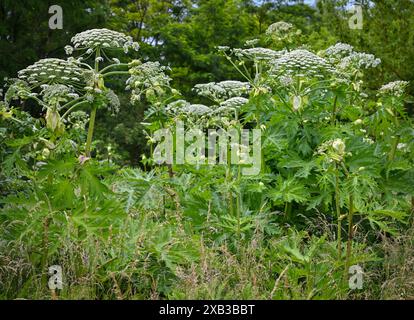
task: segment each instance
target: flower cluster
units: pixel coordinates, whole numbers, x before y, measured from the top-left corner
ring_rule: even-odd
[[[286,53],[282,56],[272,62],[273,66],[272,65],[271,73],[278,75],[301,76],[319,77],[323,77],[327,73],[333,72],[334,70],[331,64],[330,64],[324,59],[312,53],[307,50],[302,49],[298,49]]]
[[[188,106],[190,103],[185,100],[180,99],[180,100],[175,101],[167,105],[165,109],[168,112],[174,114],[176,114],[180,113],[180,110]]]
[[[79,110],[81,111],[75,111],[70,113],[67,120],[72,126],[72,128],[76,129],[80,129],[84,130],[86,127],[86,125],[89,121],[89,117],[87,113],[83,111]]]
[[[330,59],[334,59],[334,60],[343,58],[350,55],[354,52],[353,49],[355,49],[351,45],[343,43],[338,43],[332,46],[331,46],[325,50],[325,55]]]
[[[239,109],[248,102],[248,99],[241,97],[233,97],[221,102],[219,105],[214,105],[209,107],[202,104],[192,104],[184,100],[178,100],[171,103],[166,106],[166,111],[174,115],[185,115],[190,116],[223,115],[233,113]]]
[[[82,32],[75,35],[71,40],[73,47],[69,46],[64,47],[67,54],[72,54],[74,50],[89,50],[90,53],[99,48],[106,49],[118,49],[122,48],[126,54],[131,49],[138,51],[139,49],[139,44],[133,41],[132,37],[126,35],[122,33],[103,28],[104,29],[93,29]]]
[[[342,43],[337,43],[324,51],[325,56],[329,62],[336,66],[339,77],[338,81],[343,81],[346,83],[348,83],[351,77],[360,77],[363,75],[362,70],[377,67],[382,61],[374,56],[374,55],[361,52],[356,52],[352,46],[348,44]]]
[[[15,80],[10,86],[6,92],[5,97],[5,101],[6,105],[12,101],[10,100],[22,98],[20,99],[26,99],[31,95],[35,95],[37,94],[33,93],[30,92],[30,88],[27,82],[22,80],[16,79]]]
[[[281,86],[288,87],[294,83],[294,79],[291,76],[287,75],[283,75],[279,77],[279,82],[283,85]]]
[[[291,24],[283,21],[279,21],[279,22],[274,23],[269,26],[266,31],[266,35],[270,36],[275,39],[279,40],[283,40],[287,38],[291,35],[294,30],[294,26]]]
[[[222,102],[221,101],[219,108],[217,108],[214,112],[218,114],[229,113],[233,112],[239,109],[248,102],[248,99],[241,97],[234,97]]]
[[[393,81],[395,82],[391,82],[382,86],[379,90],[380,93],[387,94],[399,97],[403,95],[405,92],[406,87],[408,86],[409,82],[405,81]]]
[[[209,114],[212,112],[212,109],[202,104],[188,104],[181,109],[181,112],[186,114],[198,116],[201,116]]]
[[[247,40],[245,43],[245,45],[249,47],[253,47],[258,44],[260,40],[256,38],[255,39]]]
[[[367,69],[376,67],[381,63],[380,59],[375,57],[374,55],[361,52],[353,52],[348,56],[347,56],[342,59],[341,60],[339,64],[339,69],[344,70],[356,68],[357,69]]]
[[[203,116],[212,113],[212,109],[211,108],[201,104],[192,104],[184,100],[177,100],[167,105],[166,110],[168,112],[174,115],[180,115],[199,116]]]
[[[147,96],[150,95],[155,95],[160,96],[165,92],[165,88],[168,87],[171,80],[171,78],[164,73],[169,69],[165,66],[161,66],[159,62],[150,62],[142,63],[136,60],[130,63],[130,67],[129,72],[132,76],[126,82],[128,90],[132,88],[132,102],[140,100],[143,92],[146,91]]]
[[[119,98],[112,89],[108,89],[106,90],[105,90],[104,94],[107,101],[107,106],[110,111],[114,114],[118,113],[120,109],[120,102]]]
[[[345,142],[341,139],[337,138],[339,139],[330,140],[325,142],[321,145],[319,147],[317,150],[317,154],[324,155],[325,157],[326,155],[329,160],[329,162],[339,162],[343,161],[343,160],[346,155],[346,151],[345,153],[346,147]]]
[[[66,103],[72,99],[75,99],[79,97],[79,95],[75,93],[73,89],[65,85],[60,84],[46,85],[46,84],[41,86],[42,88],[41,95],[43,96],[43,100],[48,106],[55,107],[59,107],[62,103]]]
[[[33,85],[50,84],[56,84],[79,85],[83,82],[83,70],[74,63],[69,61],[53,58],[48,58],[40,60],[24,69],[18,72],[18,77]]]
[[[408,143],[398,143],[397,148],[397,149],[402,151],[402,152],[406,153],[410,152],[410,147],[406,144]]]
[[[271,49],[259,47],[254,47],[256,48],[238,49],[234,49],[232,50],[234,55],[240,59],[244,58],[250,60],[256,61],[265,60],[271,60],[276,59],[282,56],[285,52],[286,51],[276,51]]]
[[[215,101],[223,101],[233,97],[238,97],[248,93],[250,89],[250,84],[246,82],[235,81],[233,80],[226,81],[222,81],[217,83],[213,82],[202,84],[196,84],[193,90],[198,94],[205,97],[209,98]]]

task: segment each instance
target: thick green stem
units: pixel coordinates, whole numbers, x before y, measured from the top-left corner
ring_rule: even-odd
[[[291,217],[292,209],[292,202],[286,202],[285,205],[285,219],[286,221],[290,221]]]
[[[231,166],[231,153],[230,148],[227,144],[227,159],[226,178],[226,183],[229,184],[230,184],[232,179]],[[234,214],[233,201],[232,191],[230,189],[227,195],[228,199],[229,207],[230,214]]]
[[[239,241],[241,238],[241,194],[242,193],[238,192],[236,201],[237,221],[237,230]],[[239,185],[241,176],[241,172],[240,165],[238,165],[238,173],[237,177],[238,181],[238,185]]]
[[[411,221],[411,225],[414,218],[414,196],[411,196],[411,208],[412,214],[410,215]]]
[[[336,165],[336,169],[335,194],[335,200],[337,219],[337,232],[338,252],[338,259],[340,259],[342,255],[342,238],[341,231],[342,227],[341,226],[341,222],[342,218],[341,217],[340,203],[339,176],[339,172],[338,165]]]
[[[389,161],[391,162],[394,160],[397,148],[400,141],[400,135],[398,134],[397,133],[393,143],[389,156]],[[395,128],[398,128],[399,126],[399,121],[397,116],[395,114],[393,120],[393,121]]]
[[[43,232],[42,247],[43,249],[41,261],[41,269],[42,273],[41,282],[43,288],[46,287],[47,283],[47,271],[46,273],[49,250],[49,240],[48,236],[50,219],[49,217],[45,217],[44,221],[43,222]]]
[[[353,230],[353,218],[354,212],[353,199],[353,195],[349,195],[349,202],[348,223],[348,237],[347,244],[346,259],[345,270],[345,274],[348,275],[348,273],[352,251]]]
[[[86,144],[85,151],[87,157],[91,157],[91,147],[94,129],[96,115],[97,109],[97,105],[93,102],[89,123],[88,132]],[[99,70],[99,65],[100,49],[98,48],[96,52],[95,64],[94,69],[95,73],[98,74]],[[98,80],[94,85],[96,89],[100,87],[99,82]]]
[[[98,108],[94,105],[93,104],[90,118],[88,132],[85,151],[87,157],[89,157],[91,156],[90,150],[91,152],[91,146],[93,135],[95,120],[97,109]]]
[[[389,155],[389,161],[392,162],[394,160],[397,148],[398,148],[398,145],[400,141],[400,136],[397,136],[394,141],[393,144],[392,148]]]
[[[334,125],[335,125],[336,121],[337,103],[337,96],[335,96],[334,100],[332,113],[331,118],[331,124]]]

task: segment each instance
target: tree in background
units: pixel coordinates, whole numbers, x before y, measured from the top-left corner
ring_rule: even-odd
[[[380,87],[384,83],[395,80],[413,81],[414,77],[414,4],[411,0],[387,1],[380,0],[364,1],[360,1],[363,11],[363,30],[351,30],[348,25],[348,20],[351,15],[345,11],[356,1],[332,0],[321,0],[317,2],[320,16],[320,21],[319,28],[328,28],[331,34],[340,41],[348,43],[360,50],[371,53],[378,57],[382,60],[381,66],[382,70],[374,79],[370,79],[370,85],[376,88]],[[409,90],[412,95],[414,92],[414,85],[411,83]]]
[[[95,28],[104,25],[109,12],[106,0],[43,0],[39,1],[27,0],[0,0],[0,85],[5,77],[14,77],[17,71],[34,62],[42,58],[53,56],[64,56],[64,52],[61,48],[70,40],[71,35],[89,28]],[[63,13],[63,29],[50,29],[48,24],[50,18],[49,7],[53,5],[58,5],[62,7]]]

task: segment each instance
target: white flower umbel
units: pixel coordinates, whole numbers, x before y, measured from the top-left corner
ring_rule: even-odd
[[[120,108],[120,102],[119,98],[115,93],[113,90],[109,89],[107,90],[106,90],[104,94],[106,99],[107,99],[107,105],[109,112],[110,110],[112,114],[115,114],[119,112]]]
[[[220,103],[220,106],[215,110],[214,111],[215,114],[226,114],[233,113],[238,110],[244,105],[248,102],[248,99],[241,97],[234,97]]]
[[[211,114],[213,110],[209,107],[206,106],[202,104],[192,104],[186,101],[181,99],[173,102],[167,105],[166,110],[169,113],[175,116],[183,115],[190,116],[202,116],[206,115]]]
[[[87,113],[83,111],[74,111],[69,114],[68,117],[67,121],[72,125],[72,128],[84,130],[86,127],[86,125],[89,121],[89,117]]]
[[[201,116],[209,114],[212,112],[212,109],[204,105],[200,104],[190,104],[185,106],[180,110],[182,114],[183,113],[190,115],[199,116]]]
[[[375,57],[374,55],[361,52],[354,52],[350,54],[352,55],[347,56],[340,60],[339,67],[341,70],[358,69],[367,69],[376,67],[381,63],[380,59]]]
[[[59,107],[62,104],[79,97],[79,95],[75,93],[73,89],[65,85],[59,84],[54,84],[52,85],[43,85],[42,88],[41,95],[43,96],[43,100],[47,105]]]
[[[260,40],[256,38],[256,39],[247,40],[245,43],[245,45],[249,47],[253,47],[258,44]]]
[[[403,95],[405,92],[407,85],[408,87],[409,82],[405,81],[396,81],[383,85],[379,90],[379,92],[383,94],[386,94],[399,97]]]
[[[266,31],[266,35],[270,36],[274,38],[282,40],[288,37],[294,30],[294,26],[291,24],[283,21],[279,21],[279,22],[274,23],[269,26]]]
[[[269,60],[277,59],[278,58],[282,56],[287,51],[276,51],[271,49],[259,47],[255,48],[239,49],[233,49],[233,54],[240,59],[246,59],[254,61]]]
[[[226,95],[226,93],[224,89],[216,83],[214,82],[209,82],[211,83],[197,84],[195,85],[193,89],[198,95],[202,96],[207,97],[214,100],[219,100]]]
[[[138,61],[133,61],[135,62],[130,63],[130,67],[129,72],[132,76],[126,81],[127,89],[132,89],[132,93],[131,100],[134,101],[140,100],[142,93],[146,90],[148,90],[147,93],[150,92],[159,95],[163,93],[165,88],[169,86],[169,82],[171,81],[171,78],[165,74],[165,71],[170,69],[167,67],[161,66],[159,62],[150,62],[142,63]]]
[[[307,50],[302,49],[298,49],[286,53],[282,56],[272,62],[273,65],[271,69],[271,73],[278,76],[285,75],[296,76],[321,77],[334,71],[334,67],[324,59],[312,53]]]
[[[287,87],[291,86],[294,82],[294,80],[291,76],[285,75],[281,75],[283,76],[280,76],[279,80],[282,86]]]
[[[250,88],[250,84],[246,82],[243,82],[231,80],[226,80],[228,81],[224,81],[217,83],[217,84],[225,90],[228,96],[240,96],[240,95],[248,93],[248,92]]]
[[[238,109],[244,105],[248,102],[248,99],[241,97],[233,97],[221,103],[220,102],[220,106],[225,108],[232,109]]]
[[[139,44],[133,41],[133,38],[122,33],[103,28],[104,29],[93,29],[82,32],[75,35],[71,40],[73,46],[72,50],[68,47],[65,48],[66,52],[71,52],[73,49],[78,50],[95,50],[99,48],[102,49],[123,49],[127,53],[131,49],[137,51],[139,50]]]
[[[216,83],[212,82],[203,84],[199,84],[195,85],[194,90],[198,95],[206,97],[211,99],[217,102],[221,102],[228,99],[233,97],[237,97],[248,93],[250,89],[250,84],[246,82],[235,81],[233,80],[227,80],[229,81],[224,81]]]
[[[343,43],[338,43],[332,46],[331,46],[325,50],[325,54],[328,58],[339,59],[343,58],[350,55],[353,51],[353,46]]]
[[[184,100],[180,99],[180,100],[175,101],[167,105],[165,109],[168,113],[177,114],[178,114],[182,111],[179,111],[190,105],[190,103]]]
[[[50,84],[56,84],[79,85],[83,83],[83,70],[74,63],[64,60],[53,58],[39,60],[39,61],[18,72],[18,77],[33,85]]]

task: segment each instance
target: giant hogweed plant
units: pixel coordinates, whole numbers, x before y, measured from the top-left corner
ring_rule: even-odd
[[[346,271],[350,263],[352,243],[356,229],[364,227],[366,221],[375,229],[388,233],[395,232],[396,223],[403,223],[410,209],[410,198],[413,194],[412,155],[409,151],[412,146],[412,123],[404,111],[404,89],[408,83],[401,80],[384,85],[375,94],[364,89],[364,70],[378,66],[380,60],[369,54],[354,51],[353,46],[338,43],[318,55],[306,49],[287,46],[281,51],[258,47],[242,49],[218,48],[252,86],[252,93],[248,102],[242,109],[243,123],[266,128],[264,132],[263,151],[266,165],[265,170],[276,174],[276,179],[268,186],[267,198],[277,207],[284,204],[283,212],[289,223],[294,221],[292,206],[297,213],[321,211],[334,216],[337,222],[338,258],[342,257],[342,231],[344,218],[348,229],[345,260]],[[276,34],[272,39],[279,37],[280,29],[276,33],[277,25],[268,29],[268,35]]]
[[[162,122],[162,126],[173,127],[176,119],[181,119],[191,126],[197,126],[203,130],[208,128],[255,127],[263,130],[262,149],[263,166],[259,181],[236,174],[230,175],[231,169],[227,168],[224,180],[215,175],[220,169],[199,171],[199,175],[210,177],[203,182],[217,191],[212,179],[231,190],[227,198],[232,198],[232,192],[237,195],[237,209],[233,210],[233,201],[228,201],[224,211],[237,213],[238,218],[234,220],[227,216],[229,224],[238,227],[230,230],[239,234],[241,224],[240,209],[247,220],[250,212],[281,212],[279,222],[300,225],[304,223],[302,217],[322,213],[336,223],[337,254],[339,261],[343,261],[345,273],[351,263],[353,242],[358,230],[371,230],[387,234],[395,234],[398,225],[406,222],[413,193],[412,145],[413,139],[412,123],[404,111],[404,89],[407,83],[402,81],[392,82],[375,91],[364,86],[365,70],[377,68],[381,61],[371,54],[355,51],[351,45],[339,43],[319,53],[313,53],[307,48],[298,46],[300,33],[287,23],[278,23],[268,28],[265,41],[282,50],[258,47],[259,40],[247,41],[247,48],[218,47],[220,51],[246,81],[233,81],[214,82],[194,85],[195,92],[207,100],[206,105],[177,100],[168,104],[157,101],[158,113],[150,112],[151,125]],[[206,193],[207,199],[210,208],[212,193]],[[259,198],[252,196],[256,201],[248,203],[253,194],[261,194]],[[194,173],[194,169],[186,167],[181,171]],[[246,231],[255,225],[247,223]]]
[[[404,108],[406,82],[392,82],[375,91],[364,86],[364,70],[376,68],[380,62],[372,55],[355,51],[350,45],[340,43],[316,54],[300,44],[300,31],[285,22],[272,25],[263,39],[247,41],[246,48],[219,47],[219,51],[240,74],[243,81],[229,80],[194,85],[194,90],[204,104],[188,102],[170,86],[171,80],[158,62],[133,61],[122,63],[111,55],[120,50],[138,49],[129,37],[104,29],[90,30],[76,35],[65,49],[72,57],[66,60],[44,59],[21,71],[6,93],[1,112],[2,121],[7,121],[13,132],[0,131],[5,144],[1,146],[8,172],[14,172],[16,192],[3,200],[2,222],[7,226],[3,239],[27,243],[29,260],[44,271],[47,264],[59,258],[59,243],[65,243],[65,250],[72,251],[71,240],[76,239],[81,247],[91,241],[102,247],[92,261],[90,251],[76,257],[81,266],[88,265],[88,272],[105,287],[116,286],[115,295],[147,296],[156,282],[160,294],[171,294],[171,284],[182,275],[180,268],[196,261],[198,256],[194,249],[200,242],[199,231],[206,245],[229,245],[234,255],[250,240],[252,246],[262,245],[263,255],[279,261],[274,268],[279,277],[270,293],[270,297],[324,297],[325,287],[336,288],[328,296],[342,297],[347,288],[343,280],[351,264],[364,262],[372,257],[362,254],[364,248],[358,237],[368,232],[375,241],[377,233],[392,235],[406,222],[413,195],[413,128]],[[261,174],[254,176],[239,175],[243,162],[223,166],[181,165],[158,166],[151,157],[143,156],[144,165],[154,170],[145,174],[133,169],[122,170],[120,175],[112,175],[115,169],[113,165],[91,159],[96,113],[105,108],[115,111],[120,107],[116,94],[109,88],[111,78],[129,77],[124,86],[131,91],[131,102],[148,104],[145,122],[151,153],[156,142],[152,134],[162,128],[175,132],[177,120],[183,121],[187,129],[198,128],[206,133],[208,129],[255,128],[262,130]],[[32,100],[45,110],[45,126],[39,121],[23,115],[13,106],[15,99]],[[335,234],[318,229],[313,236],[284,229],[308,229],[310,220],[326,216],[326,223]],[[291,295],[275,285],[284,279],[290,281]],[[124,277],[137,278],[147,287],[137,286]],[[74,278],[81,277],[84,271],[75,268]],[[122,227],[128,233],[114,236]],[[258,43],[268,43],[270,48],[258,47]],[[28,186],[21,183],[22,179],[34,182]],[[36,247],[49,248],[37,253]],[[132,249],[138,242],[140,250]]]
[[[5,149],[2,142],[2,169],[1,175],[12,188],[3,190],[6,196],[1,201],[1,222],[7,231],[3,238],[10,243],[24,243],[28,261],[35,266],[40,266],[41,282],[44,288],[47,274],[46,266],[55,259],[60,259],[61,246],[70,245],[72,240],[79,245],[95,238],[104,243],[125,223],[125,214],[131,212],[127,198],[125,207],[121,190],[113,191],[104,180],[117,169],[110,163],[91,160],[96,113],[106,108],[115,113],[121,105],[114,91],[107,87],[107,81],[120,77],[128,78],[126,88],[132,89],[132,100],[136,99],[138,90],[143,84],[147,99],[151,97],[150,90],[158,92],[164,88],[152,82],[151,74],[145,71],[149,64],[162,70],[158,63],[141,63],[138,59],[123,64],[117,57],[120,51],[138,50],[139,46],[131,38],[117,32],[105,29],[93,29],[75,35],[71,41],[73,45],[64,47],[68,55],[73,55],[66,60],[51,58],[43,59],[20,71],[17,79],[12,80],[1,105],[1,122],[6,123],[2,137]],[[38,121],[14,107],[19,99],[22,103],[30,99],[44,110],[46,116]],[[22,221],[18,228],[15,221]],[[35,248],[44,248],[40,252]]]
[[[63,134],[65,123],[72,112],[83,109],[90,110],[88,130],[85,148],[85,156],[90,158],[92,141],[97,109],[108,108],[115,112],[119,109],[120,103],[116,94],[104,84],[106,80],[118,75],[129,75],[128,68],[131,64],[121,62],[115,57],[110,57],[122,48],[126,54],[131,49],[137,51],[139,47],[138,43],[133,42],[131,37],[127,37],[121,33],[105,29],[93,29],[75,35],[71,40],[72,44],[65,47],[66,54],[76,55],[65,60],[50,58],[41,60],[18,72],[19,80],[12,84],[6,94],[5,104],[9,104],[11,99],[15,98],[35,100],[38,104],[46,110],[46,124],[52,133],[52,139]]]

